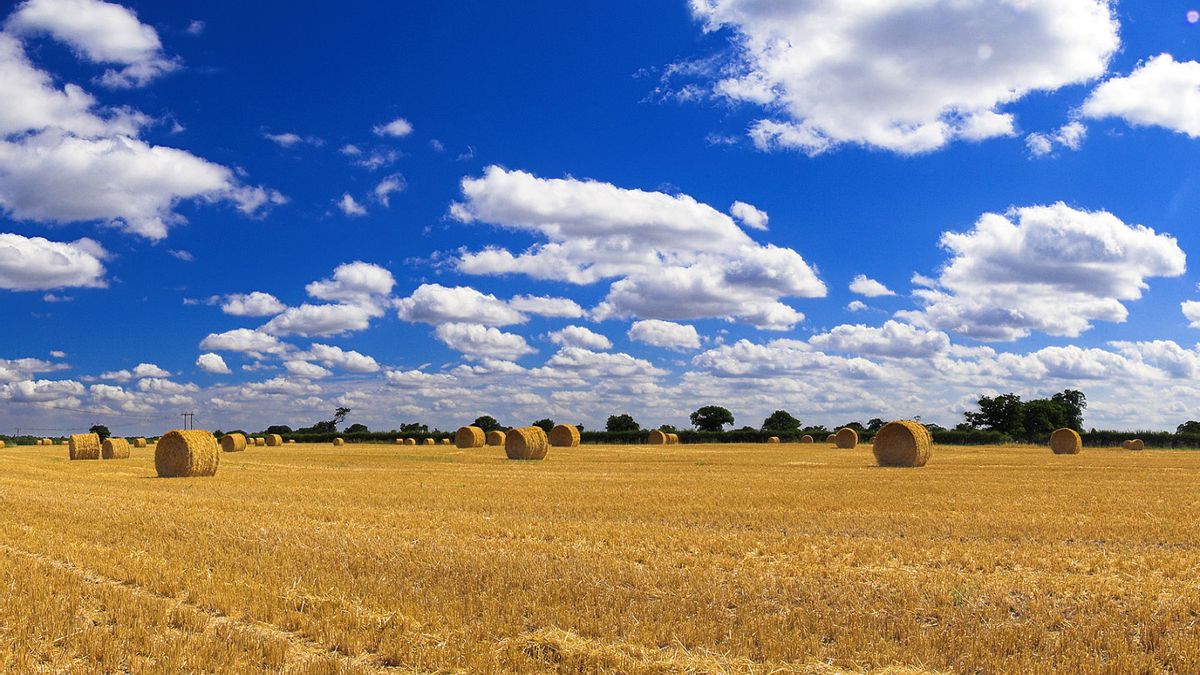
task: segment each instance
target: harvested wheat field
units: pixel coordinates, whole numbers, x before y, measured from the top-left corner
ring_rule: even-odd
[[[925,468],[879,468],[869,450],[782,444],[558,447],[541,462],[508,462],[502,448],[302,444],[223,455],[215,477],[155,479],[154,452],[136,450],[123,462],[72,462],[59,450],[27,446],[0,450],[0,671],[377,672],[812,672],[875,670],[1019,672],[1198,672],[1200,660],[1200,452],[1089,449],[1080,455],[1053,455],[1045,447],[937,448]]]

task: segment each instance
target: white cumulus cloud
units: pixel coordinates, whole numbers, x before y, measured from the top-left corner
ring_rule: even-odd
[[[490,359],[513,361],[536,350],[529,346],[522,336],[501,331],[497,328],[478,324],[456,323],[444,323],[437,326],[435,334],[439,340],[449,347],[472,359]]]
[[[68,243],[50,241],[40,237],[26,237],[18,234],[0,233],[0,289],[21,291],[37,291],[77,287],[90,287],[97,288],[106,286],[104,260],[108,258],[108,253],[96,242],[90,239],[82,239]]]
[[[570,325],[560,330],[549,333],[546,337],[553,343],[560,346],[579,347],[594,351],[604,351],[612,348],[612,342],[605,336],[582,326]]]
[[[231,372],[223,358],[219,355],[215,353],[209,352],[200,355],[196,361],[196,366],[205,372],[213,374],[230,374]]]
[[[700,348],[700,337],[694,326],[654,319],[637,321],[633,323],[627,334],[631,340],[651,345],[670,349],[683,350],[691,350]]]
[[[848,289],[857,294],[867,297],[895,296],[895,293],[885,285],[878,281],[860,274],[853,278]]]
[[[1169,54],[1163,53],[1140,65],[1127,76],[1114,77],[1105,81],[1094,90],[1082,106],[1083,115],[1092,118],[1118,117],[1135,126],[1159,126],[1195,138],[1200,137],[1200,64],[1195,61],[1178,62]]]
[[[275,315],[285,310],[286,306],[273,295],[263,292],[256,291],[248,294],[232,294],[225,297],[221,305],[221,309],[224,313],[236,316],[246,316],[255,317]]]

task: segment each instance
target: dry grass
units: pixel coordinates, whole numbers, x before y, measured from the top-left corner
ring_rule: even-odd
[[[204,480],[155,480],[152,453],[143,451],[124,462],[70,462],[61,450],[27,446],[0,450],[0,672],[491,672],[922,672],[1200,672],[1200,500],[1200,452],[1092,450],[1077,456],[1054,456],[1043,447],[965,448],[938,446],[934,459],[919,472],[878,468],[868,452],[788,445],[589,446],[557,449],[542,463],[507,462],[499,451],[356,444],[336,449],[325,443],[225,455],[218,475]]]

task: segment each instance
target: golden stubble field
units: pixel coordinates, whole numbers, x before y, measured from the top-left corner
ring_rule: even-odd
[[[854,450],[784,444],[555,448],[543,463],[506,462],[499,448],[297,445],[226,454],[214,479],[156,479],[151,449],[135,449],[132,460],[67,462],[65,447],[0,449],[0,670],[7,672],[250,672],[429,672],[830,672],[843,670],[1029,672],[1200,672],[1200,452],[1093,450],[1062,457],[1036,447],[938,448],[923,469],[877,469],[867,446]]]

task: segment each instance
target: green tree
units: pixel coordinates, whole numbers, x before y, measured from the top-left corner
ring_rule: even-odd
[[[360,423],[356,423],[348,426],[345,430],[346,433],[367,433],[370,431],[366,425]]]
[[[852,421],[845,424],[837,428],[847,428],[852,429],[858,433],[861,434],[867,431],[867,427],[866,427],[861,423],[856,421]]]
[[[1200,434],[1200,421],[1191,420],[1177,426],[1176,433],[1179,434]]]
[[[801,426],[801,421],[796,418],[784,410],[776,410],[763,421],[761,429],[764,432],[771,432],[779,434],[791,434],[797,432]]]
[[[725,425],[732,425],[735,421],[733,414],[726,408],[719,406],[712,405],[701,407],[690,415],[690,420],[693,426],[699,431],[720,432]]]
[[[428,433],[428,425],[421,423],[415,422],[413,423],[401,423],[399,431],[402,433]]]
[[[1064,425],[1077,431],[1082,431],[1083,413],[1087,406],[1086,397],[1081,391],[1069,389],[1055,395],[1050,399],[1063,409],[1064,415]]]
[[[640,431],[640,425],[631,415],[624,413],[617,415],[610,415],[607,419],[605,428],[609,432],[635,432]]]
[[[271,425],[263,433],[269,435],[273,434],[282,435],[291,434],[293,431],[291,427],[287,425]]]
[[[665,433],[678,433],[678,429],[672,425],[665,424],[657,428],[661,431]]]
[[[966,412],[964,416],[967,422],[975,428],[981,428],[990,430],[999,431],[1013,437],[1023,436],[1024,431],[1023,408],[1021,397],[1010,393],[994,397],[982,396],[978,399],[979,412]]]
[[[482,429],[485,433],[502,429],[502,426],[496,419],[489,415],[483,415],[474,420],[473,424],[471,425]]]
[[[555,425],[554,421],[548,418],[544,418],[533,423],[532,426],[536,426],[541,428],[548,434],[551,432]]]
[[[95,424],[89,428],[89,433],[93,433],[98,435],[102,442],[111,436],[111,433],[107,426],[100,424]]]
[[[868,421],[866,429],[871,432],[876,432],[886,425],[885,420],[878,418],[873,418]]]
[[[347,407],[339,407],[335,409],[334,417],[332,421],[336,430],[336,425],[343,423],[345,419],[350,413],[351,409]]]

